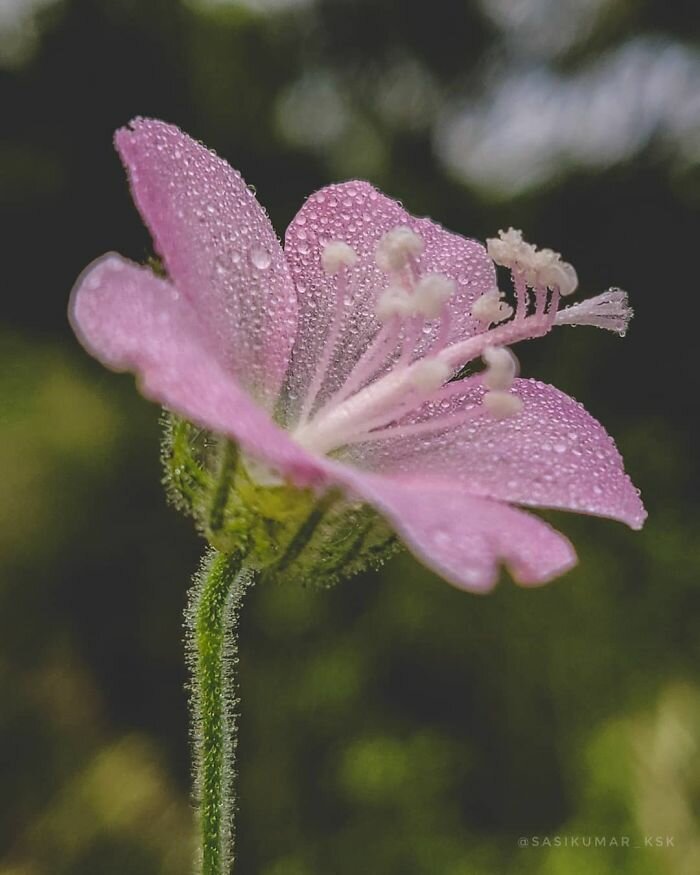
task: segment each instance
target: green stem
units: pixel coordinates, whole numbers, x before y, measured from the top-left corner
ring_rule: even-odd
[[[242,596],[252,581],[252,572],[244,566],[240,556],[229,556],[211,551],[205,559],[192,587],[187,612],[188,654],[191,671],[191,703],[195,760],[195,785],[200,845],[198,871],[203,875],[229,875],[233,862],[233,819],[235,807],[234,784],[234,770],[236,739],[237,693],[234,674],[237,661],[236,629]]]

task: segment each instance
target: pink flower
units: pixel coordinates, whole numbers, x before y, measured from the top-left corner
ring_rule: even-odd
[[[630,313],[619,290],[601,296],[592,304],[558,310],[559,296],[576,288],[576,273],[551,250],[536,250],[511,229],[485,246],[445,230],[426,218],[416,219],[364,181],[329,186],[309,197],[289,227],[283,251],[268,218],[237,171],[175,127],[141,118],[116,134],[116,146],[127,169],[135,199],[168,274],[166,279],[113,253],[87,267],[71,295],[71,322],[85,347],[110,368],[136,372],[143,394],[196,424],[235,440],[256,469],[301,487],[338,487],[379,510],[419,559],[457,586],[482,592],[495,584],[501,560],[523,585],[547,581],[575,564],[573,546],[549,525],[513,505],[564,509],[614,518],[640,529],[646,513],[610,437],[579,403],[549,385],[516,377],[516,361],[506,346],[547,333],[557,322],[604,325],[622,333]],[[512,269],[517,301],[515,315],[497,288],[494,264],[489,254]],[[482,356],[487,368],[456,381],[453,376]]]

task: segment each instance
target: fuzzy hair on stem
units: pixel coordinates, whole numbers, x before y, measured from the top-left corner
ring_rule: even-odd
[[[189,684],[192,741],[194,752],[194,788],[199,836],[196,870],[201,875],[229,875],[234,859],[235,773],[235,752],[237,744],[237,722],[239,701],[236,668],[238,663],[237,628],[242,597],[254,580],[253,572],[244,566],[240,555],[229,556],[210,550],[205,556],[193,582],[185,615],[187,658],[191,679]]]

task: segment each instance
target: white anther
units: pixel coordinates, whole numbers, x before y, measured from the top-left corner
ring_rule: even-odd
[[[375,251],[375,260],[378,267],[387,273],[400,270],[407,265],[411,257],[417,257],[423,252],[424,243],[421,237],[408,226],[398,226],[381,236]]]
[[[499,237],[486,239],[488,253],[495,263],[512,269],[521,266],[528,261],[534,251],[534,247],[523,240],[521,231],[511,227],[507,231],[499,230]]]
[[[560,254],[548,248],[539,249],[523,240],[521,231],[509,227],[508,231],[499,231],[499,237],[487,239],[487,251],[495,263],[523,273],[528,285],[534,288],[538,286],[558,290],[563,297],[572,294],[578,286],[578,276],[572,265],[562,260]]]
[[[621,336],[625,335],[629,322],[633,315],[633,309],[629,306],[627,293],[617,288],[613,288],[597,296],[587,299],[558,311],[555,320],[555,324],[572,325],[589,325],[609,330]]]
[[[323,269],[326,274],[332,275],[337,273],[345,267],[350,267],[357,263],[358,257],[354,249],[348,244],[339,240],[332,240],[325,244],[321,252],[321,261]]]
[[[544,279],[543,284],[550,288],[556,288],[563,297],[568,296],[575,292],[578,286],[578,278],[576,270],[570,263],[558,260],[551,265]]]
[[[397,316],[403,319],[414,314],[413,302],[411,296],[404,287],[395,285],[391,285],[379,295],[375,308],[375,313],[378,319],[383,323],[389,321],[392,317]]]
[[[427,319],[436,319],[440,314],[444,305],[453,295],[456,287],[453,280],[443,274],[435,273],[422,276],[416,284],[413,294],[414,311],[421,314]]]
[[[558,290],[562,296],[567,296],[573,293],[579,284],[577,274],[572,265],[561,260],[560,254],[546,248],[535,252],[526,271],[526,280],[532,286],[540,286]]]
[[[513,309],[510,305],[503,301],[503,293],[496,287],[495,287],[478,298],[472,306],[471,313],[473,317],[487,324],[497,324],[509,318],[513,313]]]
[[[411,381],[414,386],[422,391],[431,392],[437,389],[445,383],[449,379],[452,374],[452,370],[446,363],[434,358],[423,360],[414,365],[411,376]]]
[[[521,271],[525,278],[526,283],[532,287],[548,285],[545,280],[549,277],[549,273],[553,268],[556,261],[559,257],[553,250],[546,248],[539,250],[533,247],[529,257],[521,264]]]
[[[497,419],[504,419],[519,413],[523,406],[523,401],[517,396],[505,391],[495,390],[486,393],[483,398],[483,404],[491,415]]]
[[[507,347],[487,347],[484,351],[482,357],[487,367],[483,377],[484,385],[491,390],[506,390],[510,388],[519,371],[519,364],[517,358]]]

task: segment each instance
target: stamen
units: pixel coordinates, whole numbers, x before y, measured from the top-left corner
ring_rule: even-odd
[[[415,313],[423,315],[427,319],[435,319],[439,317],[445,304],[454,294],[456,287],[455,282],[447,276],[437,273],[423,275],[416,284],[412,297]]]
[[[422,422],[399,425],[394,424],[389,426],[368,431],[355,435],[347,441],[347,445],[390,439],[394,440],[406,437],[413,437],[426,434],[436,434],[443,431],[461,427],[484,415],[482,406],[478,406],[461,414],[457,420],[454,414],[433,418]]]
[[[386,376],[396,383],[394,391],[383,397],[383,392],[373,399],[375,383],[367,387],[364,393],[365,404],[361,405],[361,415],[354,411],[362,392],[350,398],[345,405],[335,405],[329,408],[326,413],[309,423],[303,424],[295,430],[296,437],[303,445],[324,453],[344,445],[351,439],[356,442],[373,429],[385,427],[397,420],[424,401],[426,392],[418,392],[410,382],[395,381],[396,374],[393,372]]]
[[[567,296],[573,293],[578,285],[578,277],[572,265],[562,260],[560,254],[550,249],[546,248],[540,250],[523,240],[521,231],[509,227],[508,231],[499,230],[499,238],[491,238],[486,241],[488,253],[496,264],[510,268],[517,277],[518,272],[524,275],[526,283],[531,287],[541,286],[551,289],[558,289],[562,296]]]
[[[414,373],[428,362],[437,361],[447,366],[450,372],[483,354],[488,347],[497,347],[545,334],[551,329],[548,313],[545,319],[530,317],[518,322],[509,322],[448,346],[435,356],[409,365],[399,360],[382,375],[367,383],[394,352],[401,328],[401,320],[393,319],[384,325],[370,348],[354,368],[345,384],[316,412],[312,421],[300,424],[295,430],[295,437],[301,444],[318,452],[328,452],[369,431],[388,425],[405,412],[415,408],[432,395],[432,391],[420,391],[413,380]],[[500,417],[510,415],[520,409],[519,399],[504,390],[492,389],[483,397],[494,396],[484,403],[484,411]],[[501,386],[513,372],[511,358],[502,367]],[[445,372],[439,373],[431,364],[431,382],[443,380]],[[463,385],[455,383],[455,391],[463,391]],[[513,399],[503,400],[498,393]],[[442,392],[448,391],[450,383]]]
[[[526,278],[523,272],[516,268],[512,273],[516,296],[516,310],[515,321],[523,320],[527,317],[530,299]]]
[[[414,308],[410,295],[404,287],[397,285],[389,285],[379,296],[375,308],[376,315],[379,320],[384,323],[397,316],[401,319],[407,318],[413,314]]]
[[[410,263],[410,259],[417,257],[423,252],[424,243],[421,237],[408,226],[398,226],[382,236],[377,245],[375,253],[375,260],[378,267],[388,273],[400,271]]]
[[[545,323],[548,327],[548,330],[552,328],[555,323],[558,311],[560,300],[560,293],[558,289],[554,289],[551,293],[548,310],[546,311]]]
[[[534,250],[526,267],[525,273],[526,279],[532,287],[540,285],[546,288],[558,289],[563,296],[567,296],[573,293],[579,284],[577,274],[572,265],[561,260],[560,254],[548,248],[539,250]]]
[[[622,337],[626,334],[629,322],[633,315],[633,309],[629,306],[627,293],[617,288],[613,288],[599,295],[582,301],[557,312],[554,320],[555,324],[568,325],[590,325],[612,331]]]
[[[400,332],[400,320],[391,320],[381,328],[368,348],[362,355],[344,383],[328,400],[316,415],[320,415],[339,405],[359,389],[380,367],[397,346]]]
[[[378,320],[385,323],[396,316],[405,321],[421,315],[424,319],[436,319],[442,314],[443,318],[447,315],[444,309],[446,303],[454,293],[456,287],[454,281],[444,275],[435,273],[422,276],[411,290],[399,284],[390,284],[379,296],[375,309]],[[415,324],[410,324],[406,330],[406,338],[411,344],[411,353],[419,336],[420,325],[417,319]]]
[[[430,355],[436,355],[444,349],[448,344],[451,335],[452,327],[452,313],[448,307],[444,305],[440,318],[439,329],[438,334],[433,345],[430,350]]]
[[[503,300],[504,295],[499,288],[495,287],[484,294],[475,301],[471,309],[472,316],[488,325],[502,322],[511,317],[513,313],[513,308]]]
[[[519,364],[515,355],[505,347],[495,347],[491,346],[484,350],[482,357],[487,366],[483,379],[485,386],[491,390],[506,390],[510,388],[519,370]]]
[[[348,430],[342,444],[363,442],[368,439],[368,435],[379,431],[390,430],[396,428],[396,422],[415,407],[417,402],[409,396],[381,413]]]
[[[420,317],[412,315],[405,320],[403,324],[403,333],[401,354],[395,366],[400,369],[406,367],[412,363],[413,355],[421,335],[423,321]]]
[[[433,392],[442,386],[450,377],[452,373],[452,369],[444,362],[438,359],[432,358],[417,362],[412,370],[411,377],[411,384],[422,392]]]
[[[345,267],[352,267],[358,262],[358,255],[351,246],[343,241],[338,240],[334,240],[325,244],[321,253],[321,261],[324,272],[329,275],[335,275]]]
[[[473,302],[471,313],[485,328],[461,340],[453,339],[452,312],[448,304],[457,286],[451,278],[438,272],[421,276],[417,259],[425,247],[422,238],[407,226],[397,226],[382,236],[375,250],[376,265],[388,275],[387,288],[377,290],[376,312],[381,328],[340,387],[316,409],[310,421],[308,415],[323,384],[315,376],[311,396],[304,403],[304,414],[293,434],[301,444],[318,452],[329,452],[345,445],[431,431],[442,421],[398,424],[407,413],[418,411],[426,401],[451,394],[449,378],[481,355],[487,367],[474,379],[484,387],[483,399],[469,415],[505,418],[517,414],[523,407],[522,399],[511,391],[518,369],[518,361],[508,347],[517,342],[547,334],[555,324],[592,324],[623,334],[631,315],[624,292],[615,289],[558,313],[560,297],[574,292],[578,282],[575,269],[551,249],[539,249],[524,241],[521,232],[511,228],[486,242],[492,259],[512,270],[516,301],[515,313],[496,286]],[[351,248],[340,241],[331,241],[321,254],[325,272],[338,273],[337,294],[344,301],[348,270],[358,258]],[[338,329],[331,327],[322,357],[324,369],[332,359]],[[424,333],[433,339],[426,348]],[[428,322],[439,320],[437,331]],[[458,382],[455,391],[465,391]]]
[[[488,253],[495,263],[513,270],[523,266],[529,262],[534,251],[534,247],[523,240],[522,231],[510,227],[507,231],[499,230],[499,237],[486,239]]]
[[[373,439],[376,434],[410,430],[427,431],[427,426],[434,427],[436,422],[432,420],[425,423],[398,427],[396,423],[404,414],[420,408],[423,403],[442,387],[441,398],[448,398],[459,392],[464,392],[464,383],[444,385],[454,371],[435,358],[415,363],[411,370],[404,393],[392,402],[388,402],[385,409],[362,422],[357,428],[348,427],[343,444],[358,443]],[[479,407],[475,407],[472,415],[479,415]],[[454,422],[452,415],[438,420],[449,419]]]
[[[518,396],[502,390],[494,390],[486,393],[483,398],[483,403],[488,412],[497,419],[503,419],[517,414],[523,408],[523,402]]]
[[[548,295],[547,288],[539,284],[535,289],[535,298],[536,304],[535,311],[535,315],[539,317],[545,316]]]

